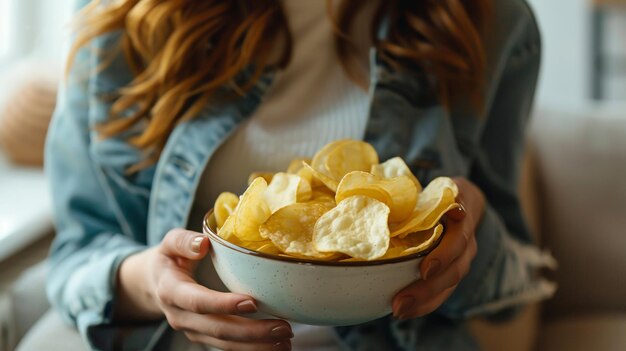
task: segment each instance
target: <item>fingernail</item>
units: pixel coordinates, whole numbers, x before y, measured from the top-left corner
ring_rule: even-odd
[[[455,209],[451,210],[446,213],[447,217],[448,217],[456,221],[459,221],[465,218],[466,215],[466,211],[463,205],[464,204],[458,203],[459,207]]]
[[[194,238],[191,244],[191,250],[195,253],[199,253],[201,248],[202,243],[204,239],[204,236],[198,236]]]
[[[242,313],[252,313],[257,312],[257,308],[254,302],[250,300],[246,300],[237,304],[237,310]]]
[[[440,269],[441,265],[441,262],[437,259],[432,259],[428,264],[424,273],[423,280],[427,280],[429,276],[430,277],[438,273]]]
[[[405,296],[400,299],[399,305],[397,309],[394,313],[395,318],[400,319],[405,319],[405,315],[408,313],[415,303],[415,299],[413,297],[409,296]]]
[[[287,341],[282,341],[275,343],[272,347],[273,350],[282,351],[287,350],[291,350],[291,343],[288,339]]]
[[[292,338],[294,335],[289,327],[282,325],[281,326],[273,327],[275,328],[271,329],[270,335],[275,338]]]

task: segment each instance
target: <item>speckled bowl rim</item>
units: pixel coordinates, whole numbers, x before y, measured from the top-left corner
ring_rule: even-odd
[[[259,257],[275,261],[297,264],[316,266],[329,266],[342,267],[365,266],[377,266],[397,263],[409,261],[425,256],[438,246],[445,233],[445,230],[434,245],[420,252],[404,256],[386,259],[369,261],[350,261],[346,262],[330,261],[324,261],[302,258],[280,256],[263,253],[242,247],[232,243],[220,237],[209,225],[209,221],[213,213],[213,208],[204,216],[203,223],[203,228],[204,234],[208,236],[212,242],[215,242],[229,249],[245,254]]]

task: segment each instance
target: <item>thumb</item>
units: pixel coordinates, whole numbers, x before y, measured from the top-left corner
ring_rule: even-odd
[[[160,251],[164,254],[171,257],[181,257],[193,260],[200,260],[208,253],[209,241],[207,236],[201,233],[180,229],[173,229],[167,233],[160,245]]]

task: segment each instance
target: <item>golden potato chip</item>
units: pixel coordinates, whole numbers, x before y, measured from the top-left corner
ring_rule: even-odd
[[[398,237],[391,237],[390,240],[390,248],[402,248],[403,250],[407,248],[406,243]]]
[[[234,211],[239,201],[238,196],[233,193],[229,192],[222,192],[218,197],[215,202],[214,209],[216,224],[218,229],[223,226],[226,220]]]
[[[305,169],[312,174],[313,178],[318,180],[326,186],[326,187],[334,192],[336,192],[338,184],[338,181],[337,181],[322,173],[311,167],[311,166],[304,162],[303,164],[304,168]]]
[[[406,255],[403,252],[408,248],[404,247],[392,247],[390,246],[383,256],[382,256],[376,259],[378,260],[382,260],[395,258]],[[351,257],[346,259],[340,260],[340,262],[354,262],[365,261],[367,260],[356,258]]]
[[[331,209],[332,205],[321,202],[310,202],[306,203],[296,203],[282,208],[276,212],[269,218],[265,224],[261,225],[260,230],[262,236],[271,240],[273,244],[283,252],[294,256],[324,258],[333,256],[333,253],[322,253],[316,250],[312,242],[314,226],[319,217]]]
[[[381,178],[366,172],[354,171],[345,175],[338,187],[335,199],[337,203],[350,196],[359,195],[369,196],[387,204],[390,209],[389,221],[396,222],[407,219],[413,211],[417,201],[418,194],[414,184],[408,176],[401,176],[388,179]]]
[[[296,158],[291,161],[288,167],[286,172],[292,174],[298,174],[298,173],[302,168],[303,167],[302,163],[305,162],[309,164],[313,161],[311,159],[303,158]]]
[[[325,161],[325,167],[313,168],[326,175],[338,182],[347,174],[354,171],[370,172],[372,166],[378,164],[378,155],[373,147],[368,143],[356,140],[349,140],[338,144],[328,155]]]
[[[335,207],[336,205],[334,198],[322,195],[322,196],[317,197],[310,200],[305,203],[322,203],[331,208]]]
[[[411,171],[402,158],[398,157],[394,157],[384,162],[384,163],[372,165],[371,169],[371,173],[382,178],[392,178],[400,176],[405,176],[409,177],[416,187],[418,193],[422,191],[422,187],[419,181]]]
[[[235,243],[235,244],[239,244],[239,240],[238,240],[236,235],[235,234],[235,218],[236,217],[232,216],[227,217],[227,218],[222,226],[218,228],[217,233],[220,237],[228,241]]]
[[[345,143],[350,141],[350,139],[341,139],[343,140],[338,140],[331,142],[327,144],[318,151],[314,156],[309,165],[314,169],[326,174],[327,170],[326,169],[326,161],[330,153],[334,151],[337,147]],[[304,162],[308,164],[310,162]]]
[[[278,256],[283,257],[294,259],[305,259],[309,260],[330,261],[335,261],[346,257],[346,255],[338,253],[333,254],[332,256],[320,258],[318,257],[307,257],[297,256],[281,253],[279,253]]]
[[[406,247],[390,247],[384,255],[379,258],[380,259],[389,259],[399,257],[405,255],[404,252],[406,249]]]
[[[335,201],[335,193],[331,190],[324,186],[324,187],[313,188],[312,193],[311,200],[315,200],[321,197],[328,198],[330,198],[334,203]]]
[[[234,226],[234,234],[242,241],[261,241],[264,239],[259,232],[259,226],[265,222],[270,217],[271,213],[270,208],[264,199],[264,195],[268,187],[266,182],[263,178],[259,177],[254,180],[243,194],[237,207],[233,215],[235,219]]]
[[[314,179],[318,179],[320,181],[331,190],[336,191],[336,185],[342,178],[336,179],[331,176],[329,171],[326,165],[328,157],[332,152],[343,144],[353,141],[349,139],[342,139],[327,144],[315,154],[310,164],[305,162],[307,164],[308,164],[313,171]]]
[[[430,208],[414,212],[410,218],[403,222],[396,224],[392,224],[390,227],[392,237],[398,236],[403,238],[411,233],[430,229],[437,225],[446,212],[460,206],[454,201],[453,192],[449,189],[444,189],[441,199],[435,199],[427,206],[433,206]]]
[[[214,205],[215,221],[219,236],[237,245],[263,253],[299,259],[329,260],[347,262],[395,258],[427,250],[438,242],[443,231],[440,220],[446,211],[459,206],[455,201],[459,189],[451,178],[436,178],[424,189],[401,157],[394,157],[380,164],[375,149],[363,141],[345,139],[329,143],[316,153],[312,160],[300,158],[292,160],[286,172],[275,173],[257,172],[251,175],[248,188],[240,198],[231,193],[221,193]]]
[[[340,252],[360,259],[372,260],[384,255],[389,245],[389,229],[387,222],[390,208],[382,202],[366,196],[354,196],[343,200],[335,207],[320,217],[314,225],[313,240],[315,249],[321,252]]]
[[[433,194],[436,194],[442,191],[436,189],[442,189],[446,188],[451,190],[454,197],[456,198],[459,192],[456,184],[452,178],[446,177],[437,177],[430,182],[430,183],[426,186],[432,188],[428,190]]]
[[[391,211],[388,219],[392,222],[397,222],[407,219],[413,211],[417,202],[418,192],[414,184],[408,176],[399,176],[388,179],[383,179],[379,181],[379,186],[387,192],[392,197],[392,204],[389,206]]]
[[[297,175],[281,172],[275,174],[264,195],[265,202],[266,202],[270,209],[271,213],[274,213],[281,208],[291,204],[296,203],[300,183],[302,178]]]
[[[319,187],[325,187],[325,185],[318,179],[314,176],[313,171],[311,167],[306,167],[305,168],[304,163],[310,164],[305,161],[301,161],[301,167],[297,172],[296,174],[298,175],[302,178],[308,181],[308,182],[313,190]]]
[[[406,243],[407,247],[403,252],[403,255],[413,254],[427,250],[434,245],[438,241],[440,237],[443,232],[443,224],[439,224],[431,229],[426,231],[422,231],[408,234],[405,238],[398,240],[402,240]]]
[[[304,202],[309,200],[312,198],[313,192],[312,187],[310,183],[307,179],[300,177],[300,181],[297,190],[297,202]]]
[[[268,184],[271,183],[274,173],[272,172],[255,172],[251,173],[248,179],[248,185],[250,185],[256,178],[260,177],[264,179]]]
[[[282,253],[279,248],[278,248],[270,241],[257,248],[256,251],[263,253],[276,255],[277,254]]]
[[[338,187],[335,196],[336,203],[339,203],[345,199],[352,196],[361,195],[370,197],[382,202],[389,206],[394,202],[390,195],[386,190],[379,186],[379,181],[380,179],[366,172],[355,171],[348,174],[343,178]]]
[[[458,189],[456,185],[450,178],[444,177],[439,177],[432,181],[428,185],[419,196],[415,209],[409,218],[402,222],[391,225],[391,234],[393,237],[398,236],[404,236],[409,233],[426,230],[435,226],[446,212],[459,206],[455,201],[455,198],[458,193]]]

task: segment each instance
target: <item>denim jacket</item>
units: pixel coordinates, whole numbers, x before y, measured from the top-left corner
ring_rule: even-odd
[[[498,313],[552,294],[554,287],[535,276],[534,271],[546,259],[532,246],[531,237],[522,217],[516,189],[520,159],[523,151],[524,131],[535,89],[540,59],[540,38],[532,12],[523,0],[494,0],[493,40],[489,43],[487,87],[484,115],[478,115],[473,109],[458,105],[446,110],[439,103],[424,74],[415,68],[395,71],[373,55],[370,63],[372,96],[365,138],[379,153],[381,160],[400,155],[424,183],[439,175],[468,177],[482,189],[489,203],[476,234],[478,251],[470,270],[447,301],[430,316],[406,321],[397,321],[387,317],[361,325],[335,328],[340,345],[351,350],[469,349],[475,346],[464,332],[462,320],[473,315]],[[158,243],[171,228],[186,226],[196,190],[204,169],[215,150],[260,103],[273,77],[271,72],[262,77],[248,93],[235,101],[217,106],[208,106],[195,118],[175,127],[156,165],[129,176],[125,169],[139,160],[142,153],[124,141],[128,134],[108,139],[99,138],[94,127],[108,118],[113,95],[133,76],[121,55],[102,70],[103,57],[100,53],[116,46],[120,33],[100,36],[79,53],[69,78],[63,83],[47,141],[45,167],[51,183],[57,236],[51,250],[51,269],[47,284],[48,297],[67,322],[74,324],[93,349],[133,350],[150,348],[160,327],[150,326],[129,328],[111,324],[111,313],[115,300],[116,275],[120,264],[127,256]]]

